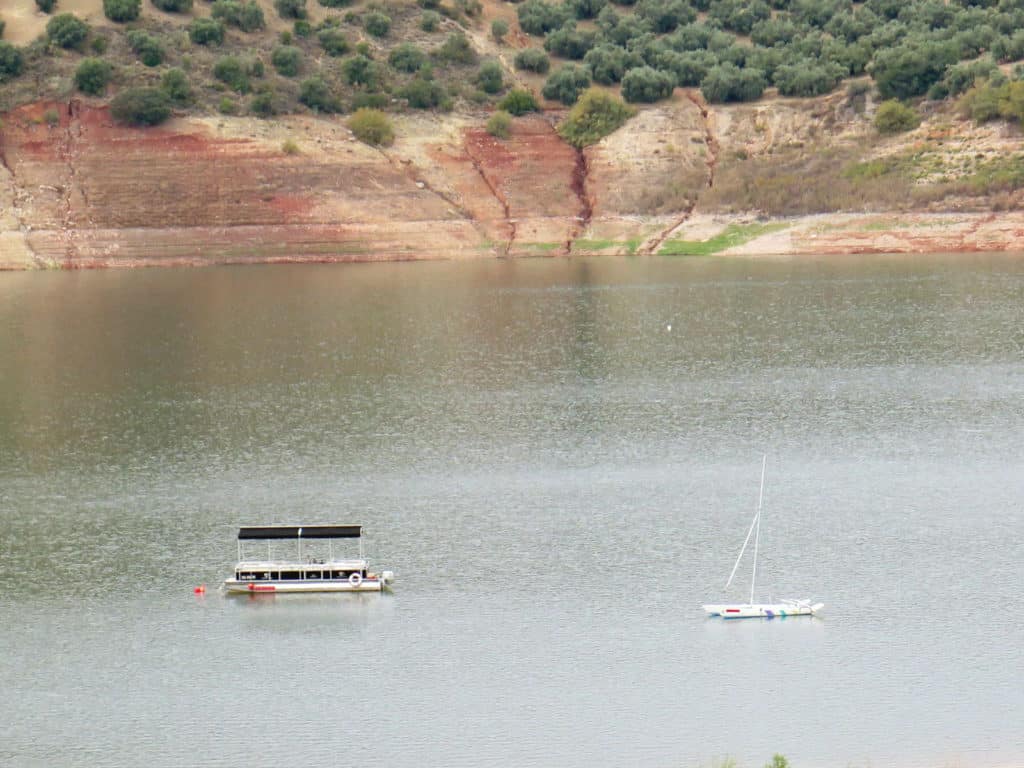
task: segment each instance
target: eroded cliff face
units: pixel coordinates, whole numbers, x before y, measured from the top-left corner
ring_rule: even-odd
[[[353,261],[578,254],[659,253],[678,241],[703,241],[763,216],[756,210],[735,210],[720,198],[719,178],[744,180],[739,158],[769,161],[778,152],[800,145],[815,153],[858,146],[871,132],[869,119],[852,115],[840,95],[811,102],[778,102],[711,110],[696,93],[679,91],[672,101],[644,110],[605,140],[580,152],[562,141],[554,128],[563,114],[551,112],[515,119],[510,139],[498,140],[485,132],[486,114],[396,116],[396,144],[381,150],[357,142],[339,119],[295,116],[273,121],[223,117],[179,118],[157,128],[133,129],[115,125],[104,106],[78,101],[36,104],[4,115],[0,137],[0,268],[127,266],[288,261]],[[774,253],[936,250],[967,244],[973,249],[1024,249],[1024,218],[1012,204],[1009,211],[923,212],[920,218],[846,214],[823,222],[821,216],[791,218],[724,250]],[[993,152],[1020,151],[1021,138],[1011,130]]]

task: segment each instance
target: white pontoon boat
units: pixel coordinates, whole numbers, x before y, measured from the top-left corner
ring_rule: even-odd
[[[362,550],[361,525],[316,525],[312,526],[269,526],[240,528],[238,536],[238,560],[233,577],[225,580],[224,587],[228,593],[259,594],[329,592],[379,592],[392,583],[395,578],[392,571],[370,572]],[[271,544],[272,540],[294,540],[297,544],[297,559],[276,559],[271,556]],[[359,539],[358,558],[336,559],[334,555],[334,541],[341,539]],[[243,542],[267,541],[267,559],[243,559]],[[327,540],[328,550],[325,557],[303,557],[303,543],[309,540]]]

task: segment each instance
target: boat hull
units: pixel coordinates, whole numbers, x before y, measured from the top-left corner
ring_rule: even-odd
[[[321,593],[381,592],[386,586],[385,579],[377,577],[366,577],[358,584],[354,584],[347,580],[319,580],[285,581],[264,580],[258,581],[241,581],[234,579],[227,579],[224,583],[225,591],[232,594],[256,594]]]
[[[790,602],[767,604],[736,604],[704,605],[703,608],[709,616],[718,616],[724,619],[755,618],[783,618],[791,616],[813,616],[824,607],[823,603],[812,604],[808,601],[790,601]]]

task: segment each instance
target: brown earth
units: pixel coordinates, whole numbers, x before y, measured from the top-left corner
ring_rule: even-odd
[[[556,110],[514,120],[511,138],[499,141],[485,132],[486,113],[395,115],[396,144],[382,151],[357,142],[340,119],[294,116],[271,121],[232,117],[180,117],[158,128],[134,129],[114,125],[105,106],[83,100],[33,104],[0,116],[0,268],[132,266],[267,261],[345,261],[671,252],[674,243],[704,241],[736,227],[748,234],[718,250],[727,253],[843,253],[889,251],[1024,250],[1024,208],[1019,192],[996,198],[924,198],[897,202],[908,209],[897,215],[859,200],[844,212],[815,209],[814,195],[830,193],[840,179],[806,172],[797,164],[828,156],[863,160],[910,152],[928,162],[921,183],[988,158],[1015,157],[1024,150],[1020,132],[1005,124],[975,127],[946,112],[930,115],[916,132],[880,140],[870,126],[871,106],[857,114],[841,93],[815,100],[770,100],[751,105],[708,108],[696,93],[679,91],[671,101],[641,110],[624,127],[581,152],[562,142],[555,129],[564,112]],[[806,196],[800,216],[768,216],[757,200],[773,199],[757,188],[767,177],[791,185],[770,193]]]

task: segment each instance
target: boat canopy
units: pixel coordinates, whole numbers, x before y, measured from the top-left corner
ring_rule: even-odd
[[[361,525],[313,525],[311,526],[275,526],[243,527],[239,529],[238,540],[297,539],[326,539],[361,538]]]

